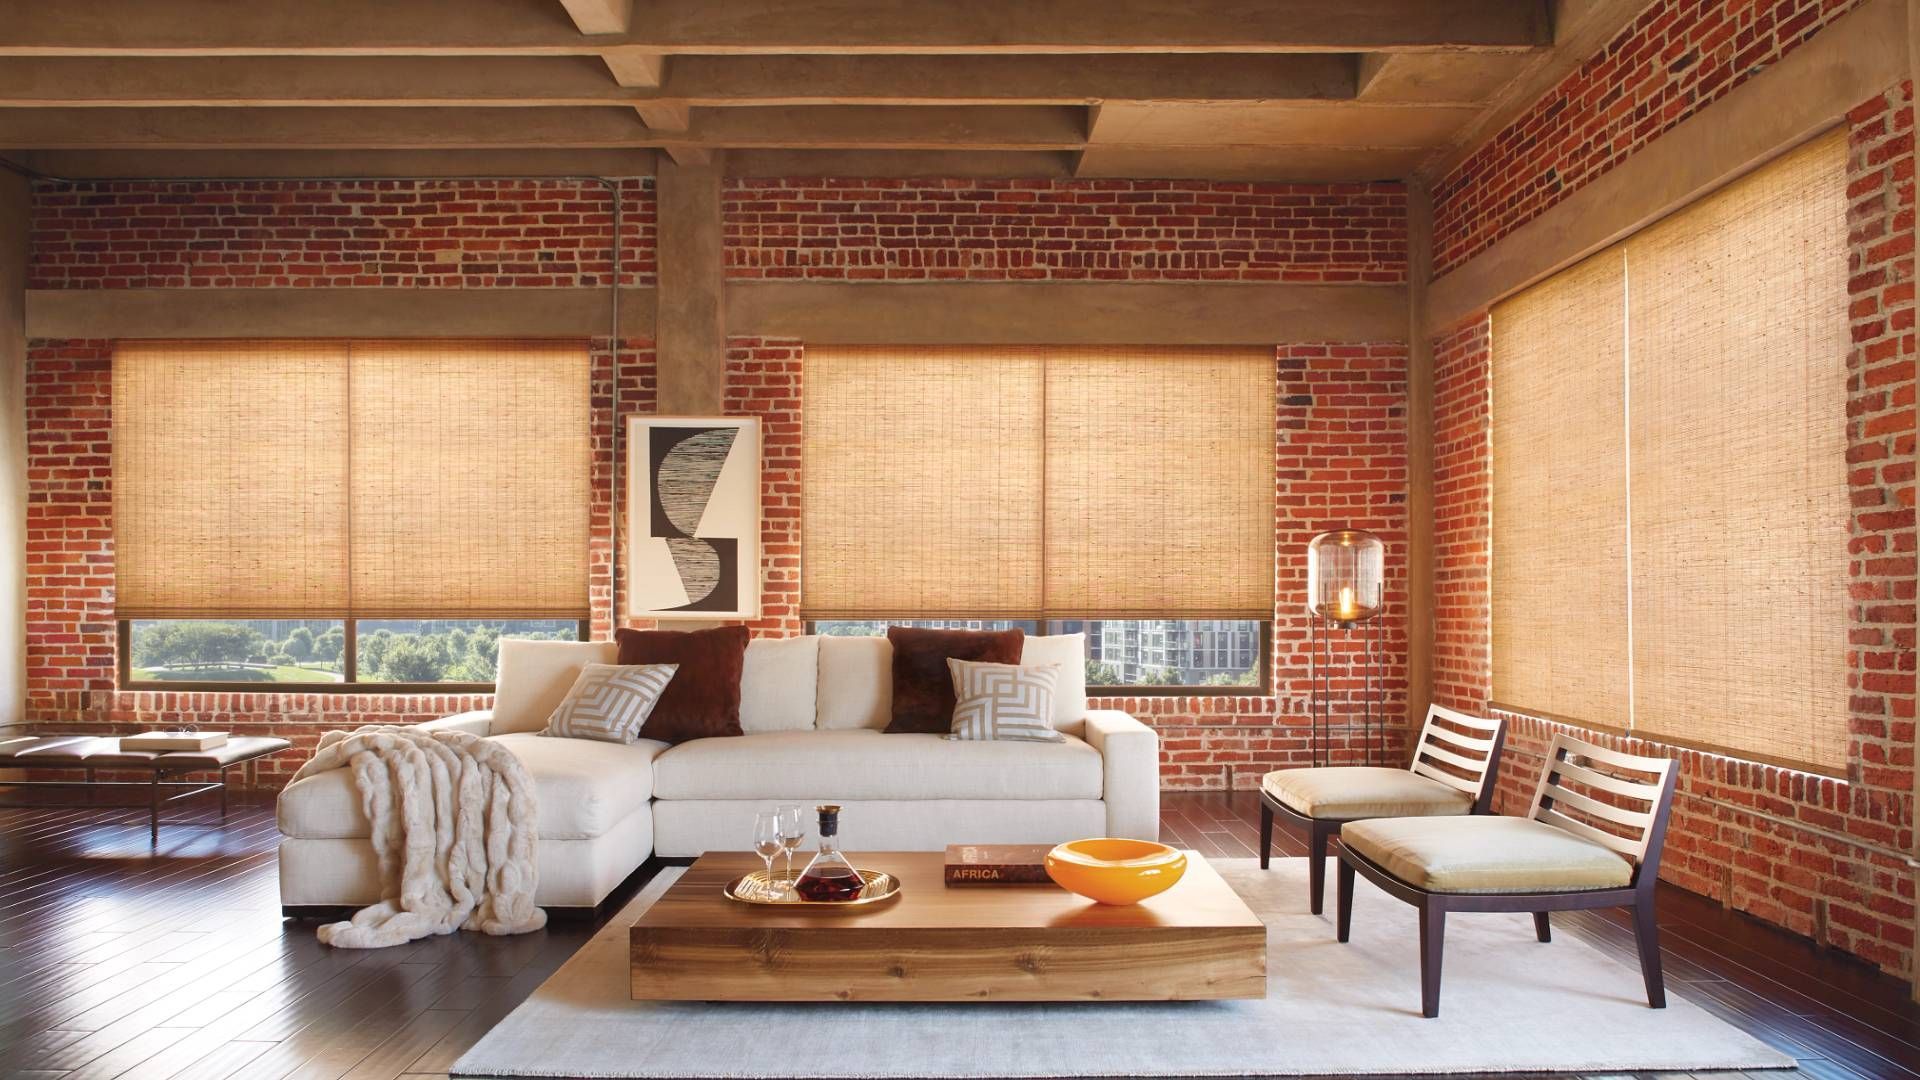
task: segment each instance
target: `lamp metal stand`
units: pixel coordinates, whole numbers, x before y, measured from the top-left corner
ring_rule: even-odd
[[[1376,730],[1374,701],[1376,694],[1376,658],[1380,652],[1382,618],[1376,616],[1365,620],[1341,621],[1310,613],[1310,676],[1311,762],[1316,768],[1331,764],[1330,736],[1333,726],[1334,643],[1337,637],[1357,642],[1362,681],[1358,715],[1354,716],[1352,687],[1343,695],[1348,708],[1344,725],[1350,744],[1356,717],[1361,735],[1362,764],[1375,765],[1377,743],[1380,762],[1385,762],[1384,732]],[[1350,675],[1353,665],[1350,660],[1345,669]]]

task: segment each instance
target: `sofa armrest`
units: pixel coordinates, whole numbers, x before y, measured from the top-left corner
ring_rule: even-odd
[[[459,731],[486,738],[491,732],[492,720],[492,710],[477,710],[448,716],[415,725],[418,730],[428,731],[445,730]]]
[[[1087,712],[1084,739],[1103,756],[1103,792],[1107,815],[1107,836],[1157,841],[1159,830],[1160,776],[1159,740],[1155,731],[1123,711],[1095,710]]]

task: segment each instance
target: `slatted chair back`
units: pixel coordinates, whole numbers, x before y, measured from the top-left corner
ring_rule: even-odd
[[[1555,735],[1540,776],[1529,817],[1607,847],[1635,863],[1638,877],[1648,878],[1647,870],[1656,874],[1677,776],[1674,759],[1629,755],[1584,741],[1563,732]]]
[[[1465,793],[1474,799],[1474,813],[1485,813],[1490,804],[1505,734],[1505,721],[1473,716],[1438,705],[1430,705],[1411,763],[1411,771]]]

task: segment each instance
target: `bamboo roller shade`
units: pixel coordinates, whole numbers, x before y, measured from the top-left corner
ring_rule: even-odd
[[[590,516],[588,356],[577,342],[121,342],[114,355],[116,610],[121,617],[585,617]]]
[[[113,368],[113,501],[117,611],[122,617],[188,617],[210,613],[234,617],[296,616],[310,611],[338,614],[348,607],[348,389],[344,342],[209,341],[188,343],[126,342],[116,345]]]
[[[1847,223],[1845,135],[1835,132],[1495,308],[1493,315],[1493,666],[1495,698],[1506,708],[1632,731],[1644,737],[1832,774],[1844,773],[1848,748]]]
[[[1847,463],[1848,260],[1845,134],[1818,140],[1630,240],[1629,375],[1632,428],[1632,525],[1636,728],[1650,736],[1688,745],[1735,748],[1754,758],[1843,773],[1848,751],[1847,605],[1849,522]]]
[[[803,609],[807,618],[1273,617],[1274,361],[1269,350],[1168,348],[847,347],[809,349],[805,400],[806,494],[803,510]]]
[[[1623,729],[1629,717],[1627,499],[1624,358],[1624,264],[1619,250],[1603,252],[1502,304],[1494,311],[1492,523],[1493,689],[1497,702],[1519,711]]]

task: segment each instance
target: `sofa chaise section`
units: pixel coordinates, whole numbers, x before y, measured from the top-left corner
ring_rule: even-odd
[[[539,881],[535,902],[549,908],[593,908],[652,853],[654,824],[650,803],[653,760],[667,745],[645,739],[628,746],[544,738],[528,731],[495,736],[524,763],[533,781],[540,808],[536,852]],[[360,906],[377,901],[381,893],[377,859],[370,838],[371,828],[349,769],[335,769],[304,778],[282,791],[276,811],[282,838],[279,863],[282,905],[291,908]],[[491,725],[490,713],[467,713],[421,725],[430,728],[450,728],[484,736]]]

